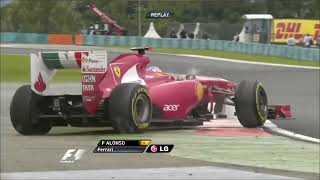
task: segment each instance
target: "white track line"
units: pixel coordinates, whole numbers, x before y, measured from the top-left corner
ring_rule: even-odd
[[[244,179],[297,179],[295,178],[278,175],[266,174],[262,173],[231,169],[221,167],[209,166],[202,166],[200,167],[179,167],[157,168],[133,169],[100,170],[84,170],[62,171],[54,171],[32,172],[21,172],[5,173],[1,173],[1,179],[235,179],[239,178]]]
[[[276,134],[294,139],[308,142],[313,143],[320,144],[320,139],[315,138],[299,134],[286,130],[280,128],[269,120],[267,120],[262,128],[275,134]],[[235,116],[234,115],[235,110],[233,106],[226,105],[225,108],[228,119],[224,119],[220,120],[219,119],[204,123],[204,125],[199,127],[206,127],[204,128],[211,127],[220,127],[229,126],[227,125],[234,127],[242,127],[238,121],[237,117]]]
[[[15,45],[13,44],[0,44],[0,47],[15,47]]]
[[[320,144],[320,139],[315,138],[299,134],[289,131],[282,129],[278,127],[269,120],[268,119],[264,125],[264,128],[276,134],[277,134],[288,137],[295,139],[296,139],[304,141],[313,143]]]
[[[315,67],[303,66],[295,65],[277,64],[273,63],[257,62],[252,61],[240,60],[224,58],[214,57],[198,55],[186,54],[174,54],[164,53],[160,53],[158,54],[172,55],[186,57],[191,57],[196,58],[207,59],[219,61],[223,61],[230,62],[246,64],[262,65],[271,66],[285,67],[294,68],[311,69],[320,70],[320,67]]]
[[[185,54],[179,54],[163,53],[151,52],[151,54],[160,54],[177,56],[190,57],[205,59],[207,59],[219,61],[233,62],[237,63],[250,64],[261,65],[274,66],[283,67],[296,68],[309,69],[313,69],[320,70],[320,67],[314,67],[304,66],[294,65],[278,64],[272,63],[258,62],[242,60],[215,57],[199,55]],[[24,48],[24,44],[0,44],[0,47],[19,48],[23,48],[28,49],[28,48],[35,49],[44,49],[59,48],[63,45],[46,45],[40,44],[42,45],[36,44],[28,44],[28,46]],[[85,48],[89,48],[90,49],[94,47],[100,47],[98,46],[81,46],[65,45],[66,47],[70,46],[69,47]],[[106,49],[108,48],[107,46]],[[298,61],[300,60],[295,60]]]

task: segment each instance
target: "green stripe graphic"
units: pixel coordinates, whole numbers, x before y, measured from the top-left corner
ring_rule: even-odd
[[[43,61],[48,68],[51,69],[64,69],[64,68],[61,63],[59,57],[58,53],[56,52],[48,52],[44,53],[41,53],[41,54]]]

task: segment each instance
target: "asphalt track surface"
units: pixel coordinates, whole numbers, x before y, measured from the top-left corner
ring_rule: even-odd
[[[182,169],[174,169],[176,177],[172,177],[173,172],[157,178],[192,178],[192,174],[185,174],[183,168],[205,166],[202,170],[203,174],[197,176],[194,174],[193,178],[211,178],[218,177],[231,179],[230,173],[237,178],[270,179],[289,178],[283,176],[300,177],[305,177],[302,175],[294,175],[279,171],[259,169],[256,174],[257,168],[245,167],[239,167],[231,165],[221,165],[228,168],[228,169],[218,168],[219,164],[204,161],[174,157],[166,155],[115,154],[107,156],[104,154],[94,155],[88,152],[81,162],[74,164],[61,164],[59,161],[68,148],[83,148],[91,151],[91,148],[96,145],[97,139],[107,137],[111,130],[96,131],[62,128],[54,131],[46,136],[31,137],[18,135],[13,129],[9,117],[9,106],[11,98],[15,90],[21,84],[1,84],[1,172],[50,171],[58,171],[73,170],[73,174],[84,173],[75,170],[123,169],[142,168],[182,167]],[[319,70],[302,69],[244,64],[236,64],[227,62],[215,61],[167,55],[163,55],[149,54],[152,64],[160,67],[165,71],[176,73],[191,73],[199,75],[220,77],[236,81],[237,82],[243,79],[259,79],[264,85],[270,97],[271,102],[276,103],[289,103],[294,105],[294,112],[297,120],[290,122],[277,123],[279,126],[288,130],[295,130],[301,134],[310,135],[305,133],[312,131],[316,137],[319,137]],[[31,52],[37,52],[40,50],[34,49],[14,49],[1,47],[1,53],[16,54],[28,54]],[[42,173],[34,174],[15,174],[11,177],[15,178],[24,177],[33,177]],[[134,175],[134,170],[123,170],[123,173],[128,173],[128,176],[116,176],[119,178],[130,178],[130,173]],[[64,177],[66,175],[59,172],[51,172],[52,178]],[[106,177],[113,178],[112,174],[117,171],[105,171]],[[295,88],[308,85],[309,87],[302,92]],[[292,81],[299,78],[301,79],[300,85],[295,85]],[[120,54],[109,52],[110,59]],[[157,170],[150,169],[146,172],[157,174]],[[304,106],[308,107],[298,112],[299,108]],[[229,169],[235,169],[240,169],[245,171],[233,171]],[[284,79],[275,75],[284,74]],[[2,178],[10,176],[2,173]],[[66,48],[58,48],[55,50],[66,50]],[[210,176],[212,172],[214,172],[218,175]],[[309,76],[313,81],[306,81]],[[281,83],[282,81],[287,82],[288,85]],[[282,92],[289,89],[289,93]],[[63,88],[69,89],[68,86],[63,86]],[[302,75],[307,77],[303,80]],[[43,173],[44,177],[49,174]],[[75,47],[74,51],[80,47]],[[304,119],[304,123],[299,122]],[[100,172],[90,172],[94,174]],[[243,172],[251,172],[248,174]],[[295,75],[296,73],[302,76]]]
[[[269,104],[290,104],[292,107],[293,115],[296,119],[288,121],[271,121],[274,123],[280,128],[304,135],[316,138],[320,137],[319,128],[319,87],[320,69],[311,69],[295,68],[263,65],[251,64],[244,64],[231,62],[219,61],[190,57],[184,57],[172,55],[156,54],[148,54],[151,60],[151,64],[160,67],[163,71],[167,72],[183,74],[193,74],[205,76],[220,77],[236,82],[247,79],[248,80],[259,80],[263,85],[267,92],[269,100]],[[18,54],[28,54],[31,52],[38,52],[40,49],[34,49],[16,48],[14,49],[1,47],[1,53]],[[111,59],[117,56],[120,52],[108,52],[108,58]],[[50,49],[51,50],[67,50],[64,48],[58,48],[57,46]],[[88,49],[88,47],[73,47],[71,49],[75,50],[80,48],[84,49]],[[91,49],[103,49],[100,47],[89,47]]]
[[[1,83],[1,90],[1,179],[129,179],[133,178],[138,179],[239,179],[280,179],[303,178],[316,178],[318,174],[255,167],[209,162],[201,160],[171,156],[164,154],[145,154],[127,153],[107,154],[101,153],[97,154],[91,152],[100,139],[107,139],[115,133],[109,128],[82,128],[60,127],[53,128],[49,134],[40,136],[24,136],[17,134],[11,125],[9,111],[9,105],[14,92],[22,84],[18,83]],[[86,151],[83,157],[78,161],[74,163],[60,163],[61,159],[68,149],[83,149]],[[71,93],[80,93],[80,85],[70,84],[53,84],[51,88],[59,91],[56,93],[64,93],[67,91]],[[160,132],[166,134],[167,129]]]

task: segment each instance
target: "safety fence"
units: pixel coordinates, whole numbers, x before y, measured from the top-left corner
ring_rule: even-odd
[[[250,54],[284,57],[299,60],[320,61],[320,49],[312,48],[293,47],[284,45],[265,44],[253,43],[244,43],[228,41],[218,40],[187,39],[177,39],[165,38],[157,39],[132,36],[102,36],[98,35],[90,36],[59,34],[46,34],[24,33],[15,33],[1,32],[1,43],[27,43],[46,44],[85,45],[108,46],[148,46],[156,48],[172,48],[195,49],[200,49],[215,50],[235,52]]]

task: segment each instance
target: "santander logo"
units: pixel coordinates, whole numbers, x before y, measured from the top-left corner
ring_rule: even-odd
[[[46,89],[46,85],[44,81],[43,80],[41,73],[39,73],[38,78],[38,80],[34,83],[34,87],[38,92],[42,92]]]

